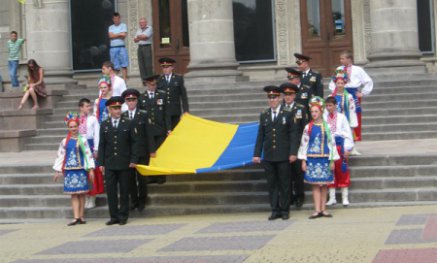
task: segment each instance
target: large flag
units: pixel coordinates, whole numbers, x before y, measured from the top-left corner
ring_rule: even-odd
[[[251,123],[238,125],[222,123],[203,119],[189,114],[185,114],[175,129],[167,138],[158,150],[156,158],[152,158],[148,166],[138,164],[137,169],[139,173],[146,176],[159,175],[167,175],[188,174],[203,173],[244,166],[252,163],[254,149],[258,127],[258,123]]]

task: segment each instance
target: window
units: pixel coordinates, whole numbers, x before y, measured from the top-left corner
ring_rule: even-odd
[[[91,1],[87,0],[75,0],[70,2],[71,6],[72,47],[73,51],[73,69],[77,71],[86,70],[99,70],[104,61],[109,60],[109,45],[108,28],[112,23],[112,16],[115,10],[115,0],[95,0]]]
[[[233,0],[234,37],[236,57],[237,61],[242,62],[271,61],[275,61],[275,46],[273,16],[273,7],[272,0]]]
[[[433,5],[432,0],[417,0],[418,25],[419,43],[419,47],[420,51],[426,54],[434,54],[435,50],[435,45],[434,41],[435,37],[435,31],[434,26]]]

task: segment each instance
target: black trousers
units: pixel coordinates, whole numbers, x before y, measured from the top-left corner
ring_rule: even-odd
[[[275,162],[263,161],[262,163],[265,170],[268,185],[270,206],[273,213],[287,214],[289,213],[290,195],[290,164],[288,161],[280,162]]]
[[[148,193],[147,184],[147,177],[143,176],[137,172],[135,168],[131,168],[130,171],[130,191],[131,205],[134,206],[145,206],[147,198]],[[146,156],[144,157],[140,157],[139,160],[138,164],[142,164],[145,165],[149,164],[149,158],[150,157]]]
[[[112,220],[117,220],[124,221],[128,219],[129,213],[129,187],[130,171],[129,169],[123,170],[115,170],[105,169],[105,179],[107,195],[107,199],[108,203],[110,216]],[[119,200],[118,195],[120,196],[120,204]]]
[[[171,125],[172,131],[179,122],[180,120],[180,115],[172,115],[171,118]]]
[[[291,196],[291,200],[295,200],[299,199],[303,201],[305,196],[304,193],[304,173],[301,168],[302,162],[301,160],[296,160],[295,162],[291,163],[291,180],[290,184]]]
[[[162,184],[166,182],[166,176],[162,175],[163,176],[148,176],[147,181],[150,184],[157,183]],[[155,135],[154,138],[156,148],[157,150],[164,141],[166,137],[165,135]]]

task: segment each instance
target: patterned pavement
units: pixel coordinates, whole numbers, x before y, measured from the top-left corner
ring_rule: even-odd
[[[334,218],[307,219],[310,211],[292,211],[290,220],[267,221],[267,214],[256,213],[215,215],[206,215],[133,219],[124,226],[104,226],[105,219],[90,219],[86,225],[66,226],[67,221],[48,221],[17,224],[0,224],[0,262],[29,263],[80,263],[134,263],[138,262],[177,263],[212,263],[299,262],[345,262],[398,263],[415,262],[426,263],[437,262],[437,204],[432,206],[393,207],[357,209],[351,208],[345,209],[338,207],[332,211]]]

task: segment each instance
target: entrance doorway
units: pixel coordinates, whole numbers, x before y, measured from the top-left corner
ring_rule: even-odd
[[[351,0],[300,0],[301,8],[301,13],[302,45],[303,53],[312,56],[311,67],[321,72],[324,77],[332,75],[335,69],[339,64],[339,54],[346,49],[352,52],[352,32],[351,9]]]
[[[172,0],[153,0],[153,20],[154,36],[153,40],[155,69],[156,73],[159,73],[159,64],[158,60],[163,57],[170,57],[176,60],[175,71],[180,74],[186,73],[188,64],[190,60],[189,49],[188,21],[187,4],[187,0],[180,0],[176,1]]]

